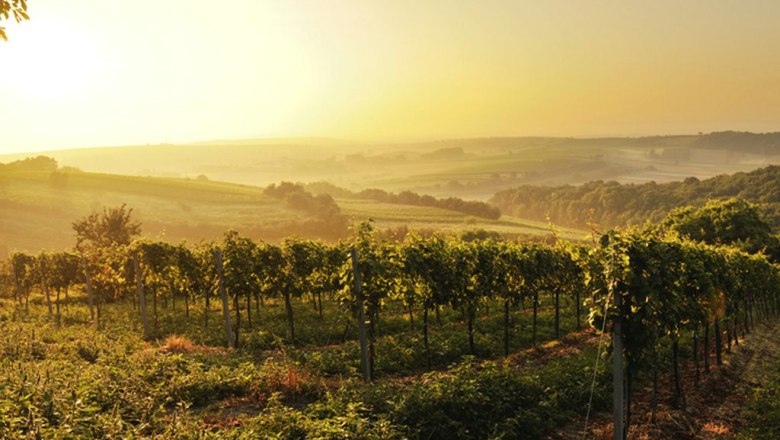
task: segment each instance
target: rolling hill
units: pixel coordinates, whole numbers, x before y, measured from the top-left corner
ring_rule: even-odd
[[[227,230],[234,229],[253,238],[274,241],[290,235],[331,240],[349,236],[349,225],[372,218],[378,229],[405,229],[436,230],[455,233],[468,230],[483,229],[509,235],[548,235],[550,231],[546,224],[507,217],[496,220],[482,219],[456,211],[432,207],[383,203],[363,199],[337,198],[331,210],[314,209],[271,196],[261,187],[196,179],[127,176],[87,172],[61,167],[52,159],[41,157],[5,165],[0,164],[0,257],[16,250],[36,252],[45,249],[66,249],[76,244],[71,223],[104,207],[124,204],[134,209],[133,214],[142,223],[143,235],[172,242],[220,239]],[[569,238],[581,238],[585,233],[572,229],[562,229],[560,233]]]
[[[505,213],[540,220],[549,217],[553,222],[573,227],[585,227],[591,221],[603,227],[631,224],[660,220],[673,208],[686,205],[703,205],[707,200],[738,197],[760,204],[765,216],[776,228],[780,227],[780,166],[770,166],[749,172],[718,176],[703,180],[692,177],[679,181],[660,184],[653,182],[641,184],[623,184],[613,181],[596,181],[576,186],[570,185],[551,187],[529,185],[499,192],[490,201]]]
[[[353,191],[374,188],[395,192],[408,190],[434,196],[486,200],[498,191],[525,185],[551,186],[584,183],[596,180],[614,180],[621,183],[670,182],[692,176],[701,179],[753,169],[780,161],[780,134],[722,132],[700,135],[633,137],[583,138],[522,137],[455,139],[420,142],[352,142],[329,139],[285,139],[218,141],[184,145],[154,145],[66,150],[41,153],[54,158],[61,164],[92,172],[142,176],[193,178],[203,175],[212,180],[262,186],[281,181],[312,182],[324,180]],[[0,155],[0,163],[21,159],[28,155]]]

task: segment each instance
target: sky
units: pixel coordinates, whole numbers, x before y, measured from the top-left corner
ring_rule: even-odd
[[[694,133],[723,130],[780,131],[780,2],[773,0],[423,0],[227,0],[218,2],[199,0],[29,0],[30,21],[17,25],[6,22],[9,42],[0,42],[0,153],[92,146],[179,143],[204,140],[276,137],[328,137],[352,140],[425,139],[492,136],[592,136]]]

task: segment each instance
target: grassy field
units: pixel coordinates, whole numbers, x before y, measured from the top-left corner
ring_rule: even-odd
[[[336,199],[339,205],[347,216],[357,219],[372,218],[379,229],[407,227],[411,229],[440,231],[457,234],[467,231],[480,230],[491,231],[510,236],[550,236],[553,232],[549,224],[507,216],[503,216],[497,220],[490,220],[434,207],[426,207],[375,202],[370,200],[348,199]],[[571,228],[562,228],[554,227],[554,231],[559,237],[571,240],[582,240],[586,238],[587,232]]]
[[[30,250],[71,248],[75,241],[71,226],[72,222],[104,207],[125,204],[134,209],[134,217],[141,222],[144,235],[175,241],[186,239],[194,241],[216,238],[230,228],[252,232],[259,226],[299,220],[304,217],[301,213],[287,208],[277,200],[264,196],[260,188],[214,182],[179,179],[137,177],[75,172],[0,171],[0,232],[0,252],[4,253],[14,249]]]
[[[35,252],[43,249],[58,250],[72,247],[76,243],[70,224],[94,211],[123,204],[134,209],[133,216],[142,223],[143,236],[174,242],[185,240],[193,242],[218,239],[228,230],[234,229],[253,238],[274,241],[289,234],[290,227],[311,220],[315,214],[291,208],[282,201],[265,195],[261,187],[193,179],[127,176],[70,171],[38,171],[0,170],[0,257],[16,250]],[[478,229],[493,231],[513,236],[550,235],[548,225],[507,217],[494,221],[486,220],[439,208],[381,203],[354,199],[340,199],[336,201],[350,225],[372,218],[380,229],[401,227],[457,233]],[[586,233],[563,228],[559,233],[566,238],[582,239]],[[328,237],[315,232],[306,237]]]

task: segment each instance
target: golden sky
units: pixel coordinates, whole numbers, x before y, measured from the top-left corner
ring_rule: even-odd
[[[635,135],[727,130],[780,131],[780,1],[774,0],[327,0],[164,0],[29,0],[31,21],[18,25],[7,23],[9,42],[0,42],[0,153],[81,146],[120,145],[254,137],[317,136],[351,139],[422,139],[454,137],[536,135],[565,136]]]

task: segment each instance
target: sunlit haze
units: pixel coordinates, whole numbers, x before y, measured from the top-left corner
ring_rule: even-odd
[[[780,115],[780,1],[542,1],[520,0],[466,1],[264,0],[204,1],[30,0],[30,21],[17,25],[7,22],[9,41],[0,43],[0,153],[84,146],[121,145],[254,137],[317,136],[350,139],[424,139],[481,136],[541,135],[564,136],[632,135],[726,130],[776,131]]]

